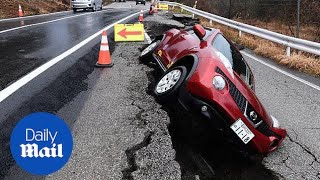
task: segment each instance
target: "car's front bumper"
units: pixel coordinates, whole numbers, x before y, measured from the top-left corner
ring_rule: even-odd
[[[74,9],[81,9],[92,8],[92,4],[89,2],[90,3],[86,2],[73,2],[72,4],[71,2],[71,7]]]
[[[194,96],[187,92],[184,87],[181,87],[178,96],[178,101],[186,110],[196,114],[204,116],[208,119],[210,124],[217,129],[223,129],[226,136],[225,138],[232,138],[236,142],[235,144],[241,149],[248,149],[249,147],[253,148],[254,152],[257,152],[261,154],[266,155],[270,152],[275,150],[282,142],[286,135],[286,131],[279,127],[278,119],[272,118],[273,124],[272,128],[265,123],[263,125],[256,128],[249,128],[254,134],[255,136],[247,145],[242,142],[231,129],[230,126],[237,120],[230,119],[228,115],[224,114],[219,111],[219,105],[215,104]],[[242,121],[247,121],[244,117]]]

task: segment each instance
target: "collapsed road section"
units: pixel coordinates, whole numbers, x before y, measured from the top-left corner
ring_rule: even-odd
[[[194,116],[189,112],[185,111],[178,102],[170,100],[161,101],[162,108],[168,112],[171,121],[169,130],[171,135],[174,147],[177,153],[176,160],[180,163],[182,174],[182,179],[250,179],[277,179],[276,174],[266,168],[258,161],[253,161],[246,158],[234,148],[231,143],[227,143],[228,139],[223,139],[211,126],[207,126],[204,119],[199,116]],[[171,19],[172,15],[164,12],[162,12],[152,17],[148,17],[146,23],[146,28],[151,36],[155,37],[164,33],[164,31],[174,28],[180,29],[184,27],[192,26],[194,25],[189,22],[184,25]],[[149,86],[149,93],[153,94],[155,88],[155,84],[159,79],[161,77],[160,68],[155,68],[155,62],[148,63],[142,59],[142,62],[146,63],[149,66],[154,68],[154,70],[149,76],[150,85]]]

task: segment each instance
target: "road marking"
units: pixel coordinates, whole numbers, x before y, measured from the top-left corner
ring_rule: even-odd
[[[100,12],[95,12],[85,13],[78,15],[66,17],[53,20],[49,21],[47,21],[39,23],[32,24],[18,27],[14,28],[1,31],[0,30],[0,34],[16,30],[29,27],[34,26],[45,24],[54,22],[58,21],[72,18],[77,17],[78,17],[94,13],[100,13],[104,11],[98,11]]]
[[[151,42],[152,42],[150,37],[145,31],[145,37],[149,45]]]
[[[102,34],[102,32],[111,28],[116,24],[120,23],[126,20],[138,15],[140,12],[138,12],[133,14],[115,22],[106,27],[89,37],[73,47],[51,60],[37,68],[31,72],[20,79],[13,83],[9,86],[1,91],[0,92],[0,103],[20,88],[48,69],[65,58],[73,53],[88,43],[95,38]]]
[[[311,87],[315,89],[320,91],[320,87],[310,82],[296,76],[283,70],[281,70],[281,69],[277,67],[267,63],[263,61],[258,58],[251,55],[243,51],[241,51],[241,53],[256,61],[269,67],[270,68],[279,72],[294,79]]]

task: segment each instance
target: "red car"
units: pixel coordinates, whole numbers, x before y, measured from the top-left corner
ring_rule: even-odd
[[[192,28],[180,30],[176,29],[171,29],[155,39],[151,44],[142,51],[140,58],[143,61],[149,61],[154,60],[160,67],[164,73],[156,85],[154,92],[156,97],[167,101],[176,98],[186,110],[205,116],[218,129],[223,129],[227,138],[233,138],[238,144],[259,154],[266,155],[277,148],[286,136],[286,130],[279,127],[279,122],[273,117],[268,114],[255,94],[255,90],[254,77],[250,68],[235,45],[225,37],[219,30],[215,29],[204,28],[200,25],[196,25]]]

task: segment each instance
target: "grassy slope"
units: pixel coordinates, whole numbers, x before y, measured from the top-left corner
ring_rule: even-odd
[[[0,13],[0,19],[17,17],[18,15],[18,5],[20,4],[22,7],[25,16],[41,14],[45,14],[54,12],[70,10],[70,7],[69,0],[1,0]],[[105,5],[113,1],[111,0],[103,0]]]

